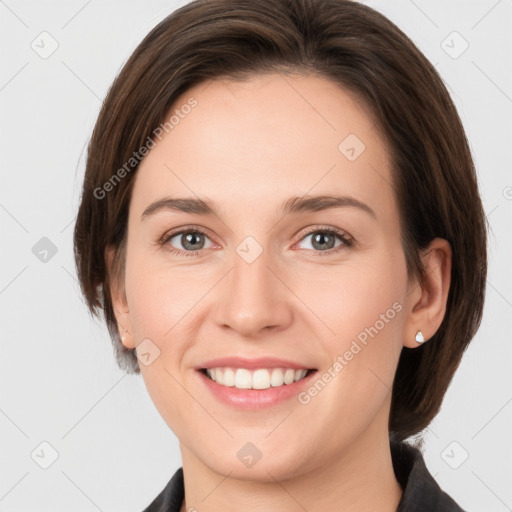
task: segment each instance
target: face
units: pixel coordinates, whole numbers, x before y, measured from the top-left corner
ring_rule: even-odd
[[[363,440],[386,434],[392,383],[403,340],[409,285],[387,149],[367,111],[352,96],[323,77],[270,74],[242,82],[214,81],[191,88],[176,101],[180,121],[159,139],[138,167],[130,206],[124,288],[125,316],[117,317],[128,330],[127,346],[137,348],[142,375],[152,400],[190,458],[219,473],[245,479],[270,480],[269,473],[279,480],[315,470],[340,458]],[[168,199],[203,200],[202,206],[190,202],[164,203]]]

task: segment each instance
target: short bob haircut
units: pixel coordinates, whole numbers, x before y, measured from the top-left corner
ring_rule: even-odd
[[[387,146],[392,165],[393,186],[400,215],[402,243],[409,277],[424,278],[419,252],[437,236],[448,240],[452,249],[451,283],[444,320],[430,341],[414,349],[403,347],[393,385],[389,430],[394,439],[402,440],[424,429],[438,412],[445,393],[464,352],[480,325],[483,309],[487,268],[487,223],[479,193],[475,167],[460,118],[439,74],[414,44],[397,26],[373,9],[351,0],[196,0],[177,9],[150,31],[127,61],[108,91],[89,143],[82,194],[74,232],[74,250],[78,278],[90,313],[98,317],[102,309],[120,368],[130,373],[140,373],[136,354],[122,345],[111,299],[110,284],[113,279],[123,279],[129,205],[138,161],[132,155],[155,138],[156,128],[167,120],[176,98],[192,86],[211,79],[245,80],[262,73],[314,74],[337,84],[368,108]],[[108,245],[116,249],[110,276],[103,252]]]

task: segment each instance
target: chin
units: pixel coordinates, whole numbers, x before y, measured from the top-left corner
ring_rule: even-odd
[[[216,473],[227,476],[231,479],[235,479],[243,481],[252,481],[262,483],[275,483],[275,481],[284,481],[293,478],[306,471],[304,463],[291,455],[287,456],[281,452],[277,451],[267,456],[261,452],[261,458],[250,460],[250,456],[246,455],[242,452],[239,457],[235,451],[235,457],[228,456],[220,458],[218,456],[213,460],[203,460],[203,463]],[[248,454],[251,449],[247,449]]]

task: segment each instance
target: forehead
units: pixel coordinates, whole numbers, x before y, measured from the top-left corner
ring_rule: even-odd
[[[388,152],[370,113],[349,93],[330,81],[316,76],[294,76],[275,73],[251,78],[245,81],[216,80],[196,85],[177,98],[167,118],[173,115],[172,127],[155,139],[156,145],[143,160],[138,168],[133,194],[133,209],[140,214],[148,203],[165,195],[206,197],[238,207],[261,209],[265,205],[279,204],[292,195],[339,193],[351,195],[366,202],[373,202],[376,210],[388,208],[393,200]]]

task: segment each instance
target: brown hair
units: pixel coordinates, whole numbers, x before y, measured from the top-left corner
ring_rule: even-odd
[[[107,94],[89,144],[83,190],[74,233],[74,247],[78,278],[90,312],[97,316],[102,309],[120,367],[131,373],[140,373],[136,354],[122,345],[110,295],[110,279],[123,279],[128,212],[136,167],[114,183],[113,178],[164,121],[177,97],[192,86],[209,79],[223,78],[244,79],[259,73],[277,72],[314,73],[340,85],[369,107],[385,139],[392,162],[393,182],[400,213],[403,244],[409,275],[424,276],[418,252],[437,236],[449,241],[453,253],[451,280],[446,312],[441,326],[429,342],[414,349],[403,348],[393,386],[389,429],[397,439],[404,439],[426,427],[439,410],[445,392],[467,346],[481,322],[487,269],[486,220],[480,199],[474,165],[461,121],[439,74],[408,37],[383,15],[364,5],[348,0],[196,0],[176,10],[150,31],[125,64]],[[104,255],[106,245],[116,248],[112,275],[108,275]],[[110,179],[109,194],[98,192]]]

